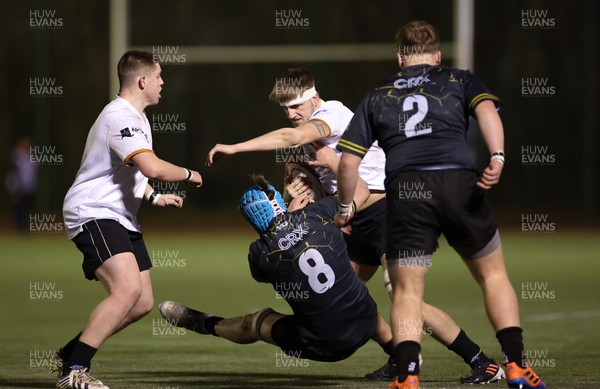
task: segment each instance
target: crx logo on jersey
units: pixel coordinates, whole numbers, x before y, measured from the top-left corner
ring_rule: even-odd
[[[394,82],[394,87],[398,89],[402,89],[415,87],[424,83],[430,82],[429,77],[429,75],[424,75],[426,76],[422,76],[412,77],[408,79],[404,79],[400,78]]]
[[[299,224],[278,241],[278,245],[281,250],[286,250],[295,245],[299,241],[303,239],[303,237],[309,233],[309,229],[307,223]]]

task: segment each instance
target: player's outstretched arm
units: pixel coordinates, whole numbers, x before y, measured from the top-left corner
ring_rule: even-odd
[[[482,135],[492,157],[488,165],[484,170],[481,178],[477,185],[482,188],[488,190],[494,185],[498,183],[501,175],[504,163],[504,132],[501,120],[494,104],[491,100],[480,102],[475,109],[475,115],[481,130]],[[496,153],[502,153],[500,154],[493,155]]]
[[[138,168],[143,175],[150,179],[158,181],[167,182],[188,181],[193,185],[200,187],[202,184],[202,178],[199,172],[174,165],[157,157],[154,153],[148,152],[140,153],[132,157],[132,161]]]
[[[295,128],[287,127],[278,129],[244,142],[231,145],[225,144],[216,144],[209,152],[206,161],[206,165],[210,166],[217,161],[221,157],[225,155],[233,155],[240,152],[263,151],[275,150],[279,148],[288,147],[296,147],[311,143],[320,140],[328,135],[322,127],[324,126],[309,122],[301,125]]]

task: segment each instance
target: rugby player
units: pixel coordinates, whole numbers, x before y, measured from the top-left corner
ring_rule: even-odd
[[[248,344],[260,340],[278,346],[288,355],[311,360],[331,362],[346,359],[371,338],[383,345],[391,341],[391,332],[382,317],[378,314],[376,305],[365,286],[351,268],[342,234],[332,221],[338,207],[337,197],[331,195],[314,203],[306,194],[293,200],[287,209],[280,193],[261,176],[254,176],[256,185],[243,194],[240,205],[241,213],[259,234],[259,239],[250,245],[248,259],[252,277],[259,282],[269,283],[289,303],[294,315],[283,315],[269,308],[244,316],[226,319],[200,312],[177,303],[167,301],[160,304],[160,312],[171,324],[204,334],[212,334],[240,344]],[[361,180],[353,200],[358,207],[363,204],[369,195],[366,185]],[[295,293],[287,293],[292,287]]]
[[[108,296],[95,307],[85,328],[56,353],[50,363],[52,371],[58,371],[57,388],[92,389],[105,389],[109,387],[89,374],[91,361],[97,351],[109,337],[145,316],[153,308],[153,295],[149,270],[152,266],[136,215],[143,198],[156,206],[182,208],[183,198],[172,194],[158,194],[148,183],[148,179],[167,182],[187,181],[196,186],[203,184],[199,172],[177,166],[158,158],[153,151],[151,127],[144,112],[145,108],[158,103],[163,84],[160,65],[154,61],[151,53],[140,51],[129,51],[122,56],[117,66],[120,85],[119,95],[103,109],[88,134],[80,169],[64,200],[63,213],[68,237],[83,254],[83,273],[88,280],[99,280],[108,292]]]
[[[497,225],[485,200],[485,191],[498,183],[504,163],[504,139],[502,123],[497,112],[502,103],[469,71],[440,66],[439,36],[435,28],[427,22],[413,21],[403,26],[397,34],[399,73],[372,90],[363,100],[337,147],[343,154],[338,172],[338,185],[341,215],[335,219],[339,226],[345,225],[351,216],[345,211],[352,200],[360,163],[376,140],[386,153],[387,231],[387,262],[393,289],[391,318],[399,373],[390,387],[411,389],[419,387],[419,357],[421,334],[419,323],[423,320],[423,299],[425,276],[441,232],[462,258],[482,290],[487,313],[503,351],[508,372],[507,385],[512,388],[543,389],[545,385],[525,361],[517,298],[506,272]],[[490,161],[480,177],[474,166],[466,139],[470,115],[477,119],[490,154]],[[431,194],[427,199],[412,201],[411,188],[419,188]],[[427,265],[418,265],[421,259]]]
[[[315,164],[317,149],[324,157],[331,156],[327,149],[310,146],[316,144],[333,150],[346,129],[353,115],[352,111],[338,101],[333,100],[325,101],[321,99],[312,76],[307,70],[293,68],[287,70],[278,78],[268,98],[282,107],[292,126],[275,130],[247,141],[232,145],[217,144],[208,154],[207,164],[211,165],[222,155],[232,155],[238,153],[301,146],[309,164],[314,166],[325,191],[330,194],[337,193],[337,180],[335,172],[339,158],[326,158],[328,164],[323,165]],[[386,200],[384,191],[385,167],[385,154],[375,141],[359,165],[359,175],[366,183],[370,192],[366,203],[360,208],[351,222],[352,233],[344,236],[352,266],[361,279],[366,282],[374,275],[379,265],[383,265],[384,281],[387,291],[391,294],[391,284],[387,273],[385,257],[385,228]],[[481,350],[452,319],[447,313],[426,303],[424,307],[424,327],[439,341],[462,358],[471,368],[471,374],[460,379],[465,383],[487,383],[503,379],[504,373],[494,360],[486,356]],[[367,375],[367,379],[393,379],[396,375],[393,357],[386,365]],[[297,179],[285,188],[292,198],[312,190],[306,181]],[[389,350],[393,345],[387,345],[385,349]],[[337,156],[342,153],[336,150]]]

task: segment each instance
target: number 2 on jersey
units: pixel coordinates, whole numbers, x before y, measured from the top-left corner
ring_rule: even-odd
[[[331,288],[335,281],[335,275],[332,268],[324,262],[322,255],[315,249],[310,248],[301,254],[298,262],[301,270],[304,274],[308,276],[309,285],[316,293],[321,294],[325,292]],[[320,275],[324,275],[325,281],[321,283]],[[308,261],[310,260],[314,261],[314,266]]]
[[[417,112],[406,118],[406,114],[401,114],[400,126],[400,130],[404,132],[407,138],[413,137],[414,136],[427,134],[433,132],[430,124],[421,123],[424,119],[429,109],[427,99],[421,95],[410,95],[404,99],[402,108],[403,112],[410,111],[414,109],[415,102],[417,107]],[[403,116],[406,120],[401,120]]]

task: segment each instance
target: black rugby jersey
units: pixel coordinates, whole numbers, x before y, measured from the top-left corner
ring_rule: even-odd
[[[338,144],[337,149],[363,157],[372,143],[378,140],[386,155],[386,177],[398,171],[413,170],[429,166],[453,164],[467,168],[474,168],[471,154],[468,148],[466,137],[469,123],[468,116],[474,114],[475,107],[482,101],[492,100],[498,109],[502,103],[496,96],[492,95],[478,78],[469,71],[442,66],[417,65],[403,68],[399,73],[371,91],[362,101],[348,127]]]
[[[342,233],[332,222],[338,207],[337,197],[328,196],[295,212],[287,212],[276,217],[270,226],[270,230],[251,244],[248,257],[252,275],[257,281],[271,283],[273,287],[290,305],[299,325],[301,337],[312,344],[318,344],[333,350],[355,345],[357,341],[356,336],[361,336],[365,333],[356,329],[374,325],[377,312],[376,304],[370,296],[367,289],[351,268]]]

